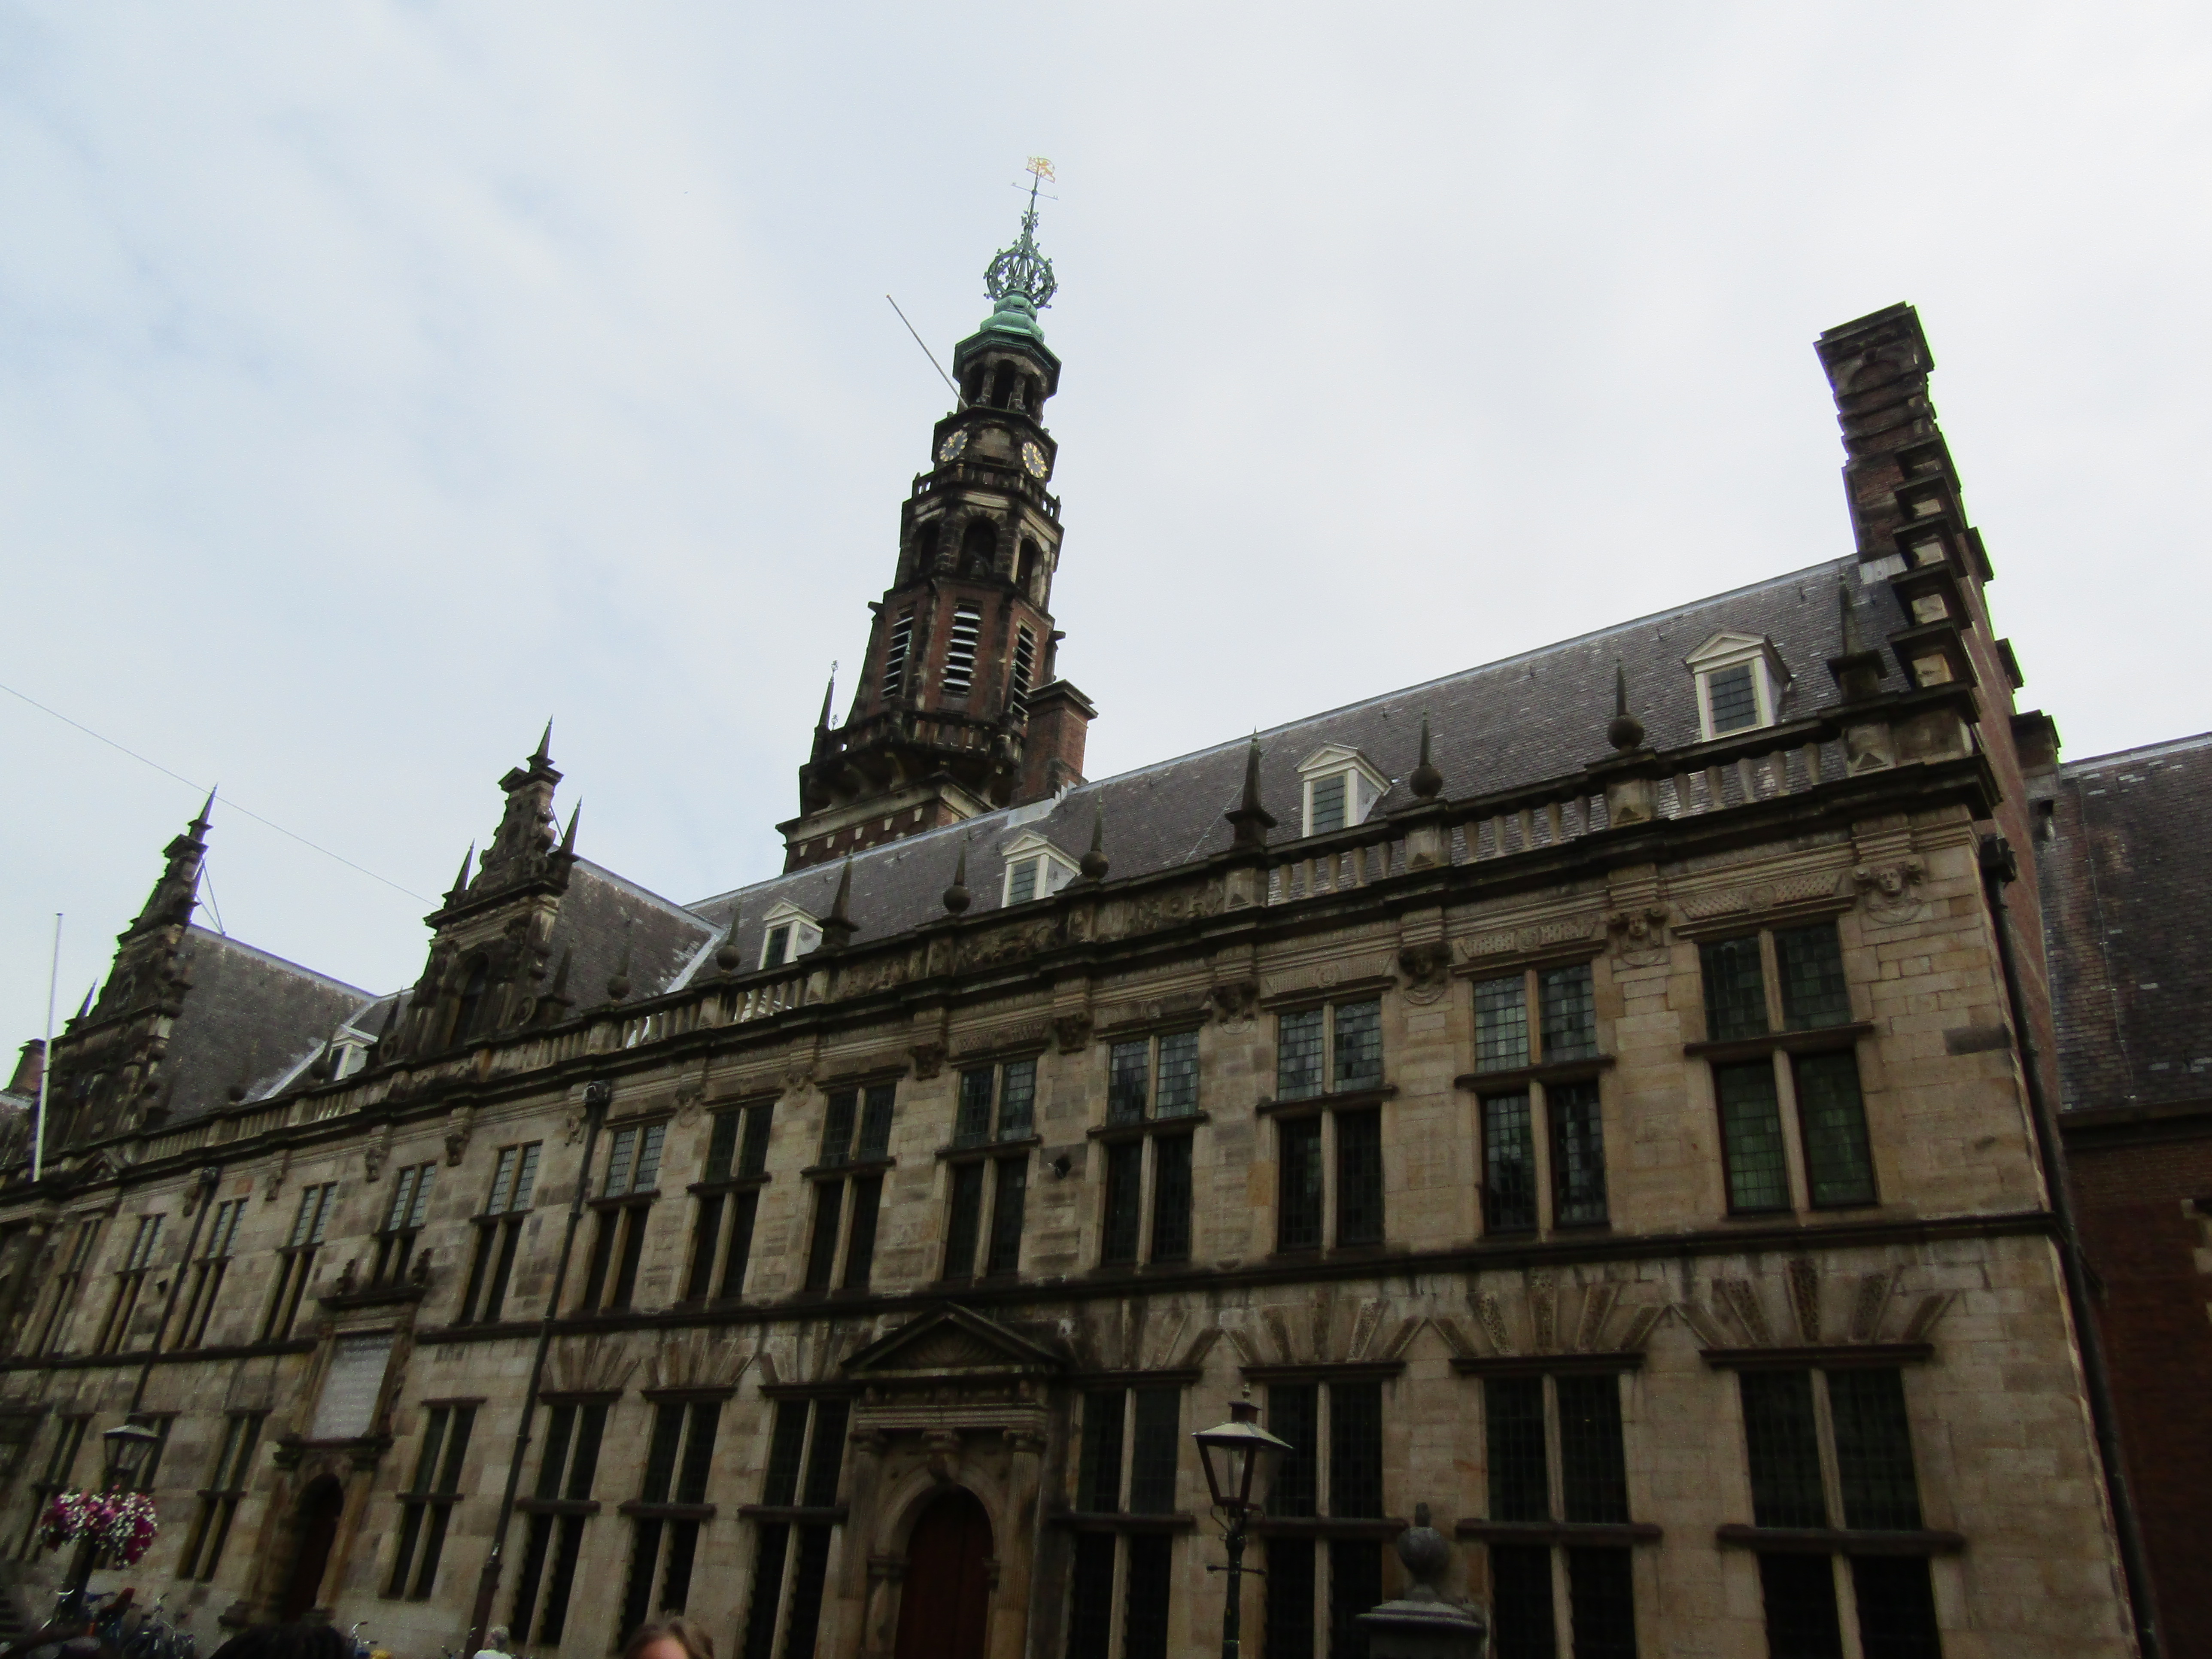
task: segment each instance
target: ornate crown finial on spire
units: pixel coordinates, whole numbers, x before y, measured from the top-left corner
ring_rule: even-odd
[[[1037,221],[1036,204],[1041,183],[1056,178],[1051,164],[1045,157],[1030,157],[1025,168],[1032,176],[1029,201],[1021,218],[1021,234],[1012,246],[1000,250],[988,266],[985,276],[987,294],[996,303],[1018,295],[1027,301],[1032,309],[1045,307],[1058,287],[1050,260],[1037,247],[1034,236]]]

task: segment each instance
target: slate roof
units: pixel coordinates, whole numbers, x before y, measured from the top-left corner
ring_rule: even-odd
[[[2062,1105],[2071,1109],[2161,1104],[2212,1098],[2212,906],[2207,903],[2208,877],[2212,877],[2212,732],[2068,763],[2060,769],[2048,829],[2036,852],[2057,1025]]]
[[[578,1008],[590,1007],[607,997],[607,984],[627,955],[631,1000],[672,988],[696,961],[719,942],[723,921],[707,919],[598,865],[579,859],[574,866],[550,944],[550,961],[556,968],[564,951],[573,951],[568,991]]]
[[[242,1085],[249,1099],[274,1093],[301,1072],[340,1024],[360,1017],[374,1000],[371,994],[195,925],[185,929],[191,983],[170,1037],[162,1068],[165,1099],[173,1119],[187,1118],[228,1103],[229,1089]]]
[[[1279,842],[1297,836],[1303,809],[1299,764],[1328,744],[1356,748],[1393,782],[1373,810],[1385,812],[1411,801],[1404,779],[1417,763],[1420,719],[1427,713],[1447,798],[1491,793],[1569,774],[1609,752],[1602,731],[1613,711],[1615,662],[1627,672],[1631,706],[1647,726],[1647,743],[1660,749],[1696,743],[1699,732],[1692,677],[1683,659],[1721,631],[1771,638],[1790,678],[1777,713],[1784,721],[1807,716],[1838,700],[1825,662],[1841,650],[1837,586],[1849,580],[1864,640],[1879,642],[1906,624],[1887,584],[1863,585],[1855,557],[1844,557],[1261,732],[1261,795]],[[1222,815],[1239,802],[1249,739],[1240,735],[1216,746],[1075,787],[1054,801],[1001,811],[865,851],[854,857],[851,912],[860,940],[883,938],[942,915],[940,895],[953,872],[960,841],[970,837],[968,878],[975,914],[998,907],[1006,847],[1034,830],[1074,860],[1088,848],[1095,811],[1103,811],[1112,877],[1158,872],[1226,849],[1231,833]],[[724,929],[738,911],[737,942],[748,966],[759,959],[763,915],[782,900],[819,917],[830,908],[842,866],[831,863],[699,900],[688,908]],[[1894,662],[1885,659],[1885,690],[1905,689]]]

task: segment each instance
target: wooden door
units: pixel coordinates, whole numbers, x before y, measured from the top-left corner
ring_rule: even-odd
[[[988,1623],[992,1531],[988,1516],[979,1500],[964,1489],[955,1487],[932,1501],[916,1523],[908,1542],[896,1646],[896,1659],[982,1659]]]
[[[317,1595],[325,1575],[343,1508],[343,1491],[337,1478],[325,1474],[310,1484],[300,1500],[294,1530],[295,1550],[292,1569],[279,1607],[280,1622],[296,1623],[317,1605]]]

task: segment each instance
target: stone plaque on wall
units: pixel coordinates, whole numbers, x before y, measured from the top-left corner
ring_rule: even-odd
[[[390,1333],[340,1338],[337,1342],[309,1437],[317,1440],[348,1438],[367,1435],[371,1430],[393,1339]]]

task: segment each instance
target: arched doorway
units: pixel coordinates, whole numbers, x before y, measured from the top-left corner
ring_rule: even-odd
[[[966,1489],[955,1486],[933,1500],[916,1522],[908,1543],[896,1644],[896,1659],[983,1659],[989,1600],[988,1563],[993,1553],[991,1522],[981,1502]]]
[[[279,1621],[289,1624],[301,1620],[315,1605],[344,1505],[343,1489],[336,1476],[325,1474],[311,1482],[302,1493],[295,1514],[293,1531],[295,1545],[293,1562],[278,1607]]]

